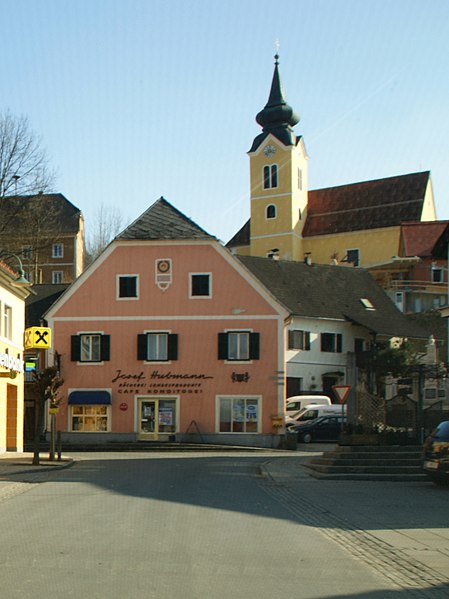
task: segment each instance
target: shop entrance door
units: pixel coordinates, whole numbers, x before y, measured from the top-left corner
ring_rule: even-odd
[[[157,402],[153,400],[140,400],[139,413],[139,438],[143,440],[157,439],[157,423],[156,414]]]
[[[140,440],[166,440],[176,432],[176,399],[156,398],[152,399],[140,398],[138,406],[138,414],[139,418],[138,425],[138,436]]]

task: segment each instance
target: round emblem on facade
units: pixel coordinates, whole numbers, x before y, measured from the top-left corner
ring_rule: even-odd
[[[158,263],[157,268],[159,272],[164,273],[168,272],[170,269],[170,264],[168,260],[160,260]]]

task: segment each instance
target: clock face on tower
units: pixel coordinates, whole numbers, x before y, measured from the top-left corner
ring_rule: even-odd
[[[264,149],[263,151],[265,156],[268,157],[269,157],[273,156],[276,152],[276,148],[272,145],[267,145]]]

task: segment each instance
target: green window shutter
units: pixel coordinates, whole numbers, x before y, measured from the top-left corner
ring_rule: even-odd
[[[140,360],[146,360],[147,358],[147,335],[145,334],[138,334],[137,339],[137,359]]]
[[[226,333],[219,333],[218,336],[218,359],[220,360],[224,360],[228,359],[228,334]]]
[[[250,359],[254,359],[258,360],[260,357],[260,334],[258,333],[250,333]]]
[[[305,331],[304,334],[304,350],[310,351],[310,333],[309,331]]]
[[[81,337],[78,335],[74,335],[72,336],[71,337],[71,361],[80,361],[81,355]]]
[[[168,334],[168,349],[167,356],[168,360],[177,360],[178,358],[178,335],[176,334]]]
[[[110,361],[110,335],[103,335],[101,336],[100,345],[100,353],[101,351],[100,360],[103,361]]]
[[[339,353],[343,352],[342,351],[342,334],[337,334],[336,337],[336,351]]]

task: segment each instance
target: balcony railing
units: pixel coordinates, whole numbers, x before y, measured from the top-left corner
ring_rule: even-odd
[[[446,294],[448,291],[447,283],[434,283],[430,281],[410,280],[390,280],[388,281],[384,281],[383,285],[386,290],[399,291],[422,291],[435,294]]]

